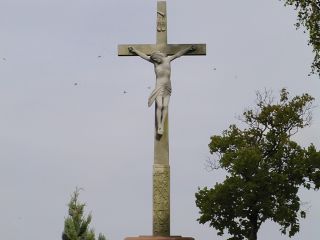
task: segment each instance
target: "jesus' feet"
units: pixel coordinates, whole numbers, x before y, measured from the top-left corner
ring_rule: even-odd
[[[164,131],[162,127],[158,127],[158,132],[157,130],[158,135],[163,135],[163,133]]]

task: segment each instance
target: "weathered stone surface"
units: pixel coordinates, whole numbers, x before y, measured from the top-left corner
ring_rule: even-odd
[[[167,16],[166,5],[166,1],[158,1],[157,4],[157,44],[167,44]]]
[[[153,167],[153,236],[170,236],[170,169],[169,165],[163,165],[155,164]]]
[[[168,55],[173,55],[179,51],[188,47],[193,46],[195,47],[195,51],[190,52],[185,54],[186,56],[191,55],[206,55],[206,44],[153,44],[124,44],[122,45],[118,45],[118,56],[138,56],[135,54],[131,53],[128,49],[130,46],[135,48],[140,51],[145,53],[145,54],[150,56],[153,52],[159,51]]]
[[[194,240],[194,238],[190,237],[173,236],[166,237],[158,236],[141,236],[137,237],[128,237],[124,239],[127,240]]]
[[[155,114],[155,123],[154,142],[154,164],[163,165],[169,165],[169,126],[168,115],[167,113],[166,119],[164,123],[164,131],[162,135],[158,135],[157,130],[158,129],[156,117],[156,112]],[[156,109],[158,107],[155,107],[155,111]]]
[[[167,44],[167,21],[166,1],[158,1],[157,6],[157,23],[156,40],[156,44],[128,44],[118,45],[118,56],[137,56],[128,50],[129,47],[133,47],[149,56],[154,52],[159,51],[168,55],[173,55],[178,52],[191,46],[195,46],[195,51],[189,52],[185,55],[206,55],[206,44]]]
[[[190,237],[170,236],[170,178],[169,155],[168,124],[168,115],[164,114],[163,107],[162,108],[162,115],[160,123],[160,130],[157,126],[157,119],[155,126],[154,164],[153,173],[153,236],[149,236],[131,237],[125,239],[127,240],[195,240]],[[118,45],[118,56],[139,56],[146,60],[151,60],[150,55],[157,51],[169,56],[174,55],[169,59],[173,60],[176,56],[189,55],[206,55],[206,44],[167,44],[167,20],[166,1],[158,1],[157,8],[157,15],[156,44],[136,44]],[[154,62],[156,68],[156,62],[159,66],[162,61]],[[191,51],[183,51],[187,49],[194,49]],[[158,72],[156,74],[161,75],[159,68]],[[156,117],[160,117],[159,113]],[[177,53],[182,52],[181,55]],[[163,101],[167,99],[162,99]]]

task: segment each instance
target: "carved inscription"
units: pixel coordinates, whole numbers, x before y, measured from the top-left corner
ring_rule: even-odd
[[[166,32],[167,26],[167,21],[166,14],[160,11],[157,11],[157,31],[160,32]]]
[[[170,173],[169,166],[159,166],[154,165],[153,182],[153,236],[170,236]]]

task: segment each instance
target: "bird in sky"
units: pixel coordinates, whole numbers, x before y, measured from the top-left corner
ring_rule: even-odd
[[[76,82],[75,81],[74,86],[77,86],[79,84]]]
[[[101,58],[103,56],[99,55],[98,58]]]
[[[124,90],[123,93],[124,94],[126,94],[128,92]]]

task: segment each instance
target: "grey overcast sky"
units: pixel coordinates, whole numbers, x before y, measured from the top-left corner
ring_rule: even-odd
[[[97,232],[102,232],[111,240],[120,240],[127,236],[148,235],[152,232],[151,186],[153,155],[153,125],[154,109],[147,107],[147,99],[154,85],[153,65],[136,57],[117,57],[117,45],[123,43],[155,43],[156,0],[0,0],[0,184],[0,237],[6,240],[60,240],[69,199],[76,186],[84,188],[80,196],[80,200],[87,203],[87,211],[93,214],[92,224]],[[169,43],[207,43],[207,57],[182,57],[173,63],[172,76],[173,90],[170,105],[171,218],[172,234],[194,237],[198,239],[224,239],[206,225],[199,225],[196,220],[199,216],[194,197],[198,187],[211,186],[224,179],[224,171],[206,172],[204,165],[209,153],[207,146],[211,135],[220,133],[232,123],[238,123],[235,116],[254,103],[256,90],[272,89],[277,96],[281,88],[286,87],[292,95],[308,92],[316,98],[315,105],[320,105],[320,79],[316,76],[308,76],[313,56],[311,48],[307,46],[307,37],[302,30],[295,31],[296,12],[278,1],[236,0],[167,0]],[[299,193],[308,213],[307,219],[301,221],[301,232],[291,239],[298,240],[318,240],[320,233],[319,225],[320,209],[319,192],[308,192],[303,190]],[[313,125],[296,135],[296,141],[305,146],[313,142],[320,149],[320,107],[314,109]],[[268,221],[258,234],[259,240],[282,239],[290,239],[280,234],[278,226]]]

